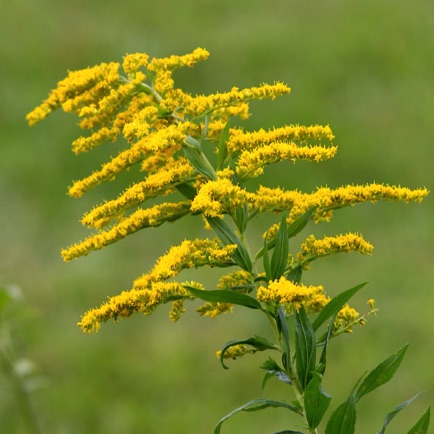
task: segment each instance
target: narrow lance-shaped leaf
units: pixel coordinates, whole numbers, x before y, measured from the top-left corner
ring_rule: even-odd
[[[303,307],[302,305],[296,313],[295,318],[296,355],[296,367],[298,379],[303,391],[312,377],[312,371],[314,371],[316,362],[316,340],[314,331],[308,319]]]
[[[192,293],[195,297],[208,302],[214,302],[229,303],[246,307],[253,309],[262,309],[261,304],[255,299],[245,294],[227,290],[214,290],[212,291],[200,290],[187,285],[183,286]]]
[[[325,339],[324,345],[319,361],[319,368],[316,370],[321,373],[320,374],[324,376],[326,370],[327,362],[327,353],[328,345],[331,335],[333,327],[334,322],[336,317],[336,313],[331,319]]]
[[[227,142],[229,138],[230,122],[228,121],[222,131],[219,142],[218,152],[217,165],[217,169],[220,170],[224,167],[224,165],[227,155]]]
[[[317,207],[313,207],[293,221],[287,228],[287,233],[288,239],[293,237],[297,235],[307,224],[311,218],[316,208]],[[274,247],[276,240],[277,239],[268,240],[268,248],[271,249]],[[255,254],[255,259],[260,258],[264,252],[263,247]]]
[[[229,369],[223,362],[224,356],[227,350],[233,346],[242,344],[251,346],[257,351],[264,351],[268,349],[279,350],[279,347],[274,344],[266,339],[262,337],[258,336],[253,336],[255,337],[244,339],[234,340],[228,341],[222,348],[220,354],[220,361],[224,369]]]
[[[322,376],[317,372],[313,372],[312,377],[307,386],[304,393],[304,402],[307,422],[310,428],[314,429],[318,426],[329,406],[332,398],[321,388]]]
[[[286,403],[278,401],[271,400],[263,398],[259,398],[251,401],[237,408],[225,416],[219,421],[215,427],[214,434],[220,434],[222,424],[231,417],[235,414],[241,411],[245,411],[247,412],[263,410],[263,409],[271,407],[278,408],[283,408],[295,412],[299,414],[300,410],[296,407]]]
[[[430,408],[429,406],[422,416],[418,421],[410,430],[407,434],[428,434],[428,430],[430,422]]]
[[[217,176],[215,171],[203,152],[201,144],[197,140],[192,137],[187,135],[184,143],[183,144],[183,149],[186,156],[189,161],[196,170],[199,173],[209,180],[217,180]]]
[[[267,282],[271,280],[271,269],[269,256],[267,242],[267,237],[264,238],[263,257],[263,265],[266,276],[266,280]]]
[[[275,377],[280,381],[290,385],[292,384],[292,382],[288,375],[284,371],[277,363],[275,360],[270,357],[270,358],[259,367],[267,371],[264,377],[262,384],[262,391],[264,391],[266,383],[272,378]]]
[[[286,222],[286,213],[284,213],[282,217],[278,232],[276,238],[275,245],[272,256],[271,261],[271,280],[279,279],[283,274],[286,268],[288,261],[288,230]]]
[[[248,206],[247,204],[243,204],[242,206],[237,207],[233,213],[232,212],[232,217],[240,233],[243,234],[245,231],[247,226],[248,220]]]
[[[299,431],[289,430],[282,430],[284,431],[279,431],[272,434],[303,434],[303,433]]]
[[[334,315],[338,313],[347,302],[363,287],[368,283],[364,282],[365,283],[360,284],[341,293],[337,296],[331,299],[316,318],[313,323],[312,326],[315,331],[325,322]]]
[[[181,183],[181,184],[176,185],[176,189],[185,197],[190,200],[193,200],[195,197],[197,193],[197,191],[194,187],[189,184],[185,183]]]
[[[290,346],[289,337],[289,333],[285,316],[284,309],[283,307],[279,307],[278,311],[277,322],[278,328],[281,336],[283,348],[282,347],[283,352],[282,357],[282,362],[287,373],[289,374],[291,369],[290,358],[291,360]]]
[[[325,434],[355,434],[356,412],[356,407],[355,409],[356,402],[353,395],[351,394],[348,399],[335,410],[328,422],[326,427]]]
[[[392,411],[387,414],[384,420],[384,421],[382,429],[376,434],[384,434],[386,429],[386,428],[395,416],[402,410],[410,404],[416,399],[418,398],[421,393],[419,393],[403,403],[399,405]]]
[[[402,361],[408,347],[408,343],[395,353],[390,356],[382,362],[366,376],[353,393],[353,394],[357,402],[360,398],[374,390],[380,386],[386,384],[392,378]]]
[[[251,272],[253,267],[249,254],[243,243],[221,218],[217,217],[208,217],[207,220],[210,225],[222,242],[226,245],[231,244],[237,244],[237,249],[233,256],[233,258],[238,265],[245,270]]]
[[[202,145],[205,141],[207,137],[208,133],[208,129],[210,117],[209,115],[205,115],[204,120],[203,129],[202,129],[200,142]]]
[[[296,266],[296,267],[287,273],[286,276],[287,280],[288,280],[296,284],[299,284],[301,280],[302,274],[302,267],[300,266]]]

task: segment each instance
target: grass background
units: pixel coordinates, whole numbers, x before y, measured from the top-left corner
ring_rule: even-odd
[[[434,85],[434,3],[430,1],[377,0],[365,2],[280,0],[105,1],[26,0],[2,4],[0,18],[0,125],[0,278],[2,284],[17,283],[26,295],[25,315],[14,331],[19,354],[34,360],[48,384],[32,396],[44,433],[66,434],[97,433],[210,433],[216,421],[233,408],[260,395],[261,374],[257,366],[267,357],[262,354],[231,363],[228,372],[221,369],[213,352],[229,339],[267,333],[266,325],[251,313],[237,309],[233,315],[211,320],[194,315],[193,309],[175,325],[169,323],[164,307],[148,318],[138,317],[106,326],[96,335],[84,335],[75,325],[83,312],[130,285],[133,279],[150,268],[154,260],[172,244],[201,233],[193,219],[189,227],[174,224],[142,232],[91,256],[64,265],[58,250],[86,236],[78,221],[82,213],[117,191],[114,183],[98,188],[81,201],[66,197],[66,187],[99,165],[105,156],[97,152],[74,158],[69,145],[79,132],[74,118],[57,113],[35,128],[26,127],[24,117],[68,71],[105,61],[120,60],[124,54],[143,50],[153,56],[188,53],[200,45],[212,53],[208,61],[176,75],[178,86],[195,93],[223,91],[235,85],[241,88],[282,79],[292,87],[292,94],[272,102],[254,103],[247,129],[295,124],[330,123],[340,151],[333,160],[320,164],[281,165],[269,172],[269,182],[310,191],[318,185],[337,186],[348,183],[383,182],[433,189]],[[420,205],[366,204],[337,212],[333,222],[312,228],[316,234],[334,234],[348,230],[359,231],[377,247],[372,258],[344,254],[318,262],[306,276],[309,282],[323,284],[333,294],[367,280],[371,282],[355,301],[362,310],[366,299],[375,298],[381,313],[364,328],[333,342],[326,389],[333,397],[334,408],[347,396],[358,377],[408,341],[411,347],[394,381],[360,402],[360,433],[378,432],[386,412],[423,389],[427,391],[391,425],[390,432],[406,432],[434,398],[433,249],[433,201],[431,196]],[[293,427],[292,417],[281,410],[272,410],[235,417],[224,429],[225,434],[245,432],[266,433]],[[0,378],[0,432],[16,434],[25,432],[5,378]],[[279,384],[270,384],[266,397],[292,399]]]

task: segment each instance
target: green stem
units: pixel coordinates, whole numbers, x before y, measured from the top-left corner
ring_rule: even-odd
[[[2,351],[0,355],[1,364],[6,375],[6,376],[11,382],[14,392],[26,430],[30,434],[42,434],[38,424],[36,415],[33,408],[29,394],[25,387],[22,380],[15,371],[13,363],[9,356]]]

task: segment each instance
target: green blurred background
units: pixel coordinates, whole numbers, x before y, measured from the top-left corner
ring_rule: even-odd
[[[211,52],[210,60],[175,75],[178,85],[194,93],[224,91],[233,86],[246,87],[281,79],[293,87],[290,95],[273,102],[252,103],[252,116],[246,124],[249,129],[294,124],[330,123],[340,151],[333,160],[320,164],[283,165],[268,171],[269,182],[310,191],[320,184],[334,187],[348,183],[384,182],[433,189],[434,87],[434,4],[431,0],[319,1],[277,0],[105,1],[26,0],[2,3],[0,17],[0,222],[0,284],[16,283],[24,291],[26,315],[15,330],[18,354],[33,360],[48,383],[32,395],[43,433],[66,434],[97,433],[210,433],[216,421],[235,407],[260,395],[261,373],[257,366],[268,357],[263,353],[231,363],[229,371],[222,370],[213,352],[229,339],[268,333],[267,325],[253,313],[237,308],[234,314],[213,320],[197,317],[191,304],[189,311],[175,326],[168,319],[168,309],[162,308],[149,318],[137,317],[103,327],[99,334],[85,335],[75,325],[84,311],[131,285],[172,243],[203,234],[193,219],[142,232],[107,249],[65,265],[60,258],[60,248],[82,239],[87,234],[78,221],[84,211],[119,191],[116,182],[99,188],[80,201],[66,197],[66,187],[98,166],[107,156],[96,152],[75,158],[69,145],[79,132],[73,117],[58,113],[33,128],[26,127],[24,115],[43,100],[68,69],[77,69],[112,60],[121,61],[123,54],[142,50],[153,56],[188,53],[200,45]],[[360,375],[407,342],[411,347],[393,382],[362,400],[359,413],[361,433],[378,432],[386,412],[423,389],[425,393],[391,425],[390,432],[406,432],[434,398],[434,331],[433,202],[430,196],[421,205],[396,203],[365,204],[337,212],[333,222],[311,228],[317,234],[334,234],[349,230],[359,231],[376,246],[373,256],[341,255],[316,263],[305,277],[309,283],[322,283],[333,294],[367,280],[371,282],[355,300],[356,307],[364,311],[367,298],[375,298],[381,312],[364,327],[333,342],[326,389],[334,398],[333,407],[345,398]],[[292,416],[274,409],[258,413],[238,415],[224,427],[224,434],[249,432],[261,434],[294,427]],[[25,432],[5,378],[0,378],[0,433],[16,434]],[[271,383],[265,394],[270,398],[291,399],[282,385]]]

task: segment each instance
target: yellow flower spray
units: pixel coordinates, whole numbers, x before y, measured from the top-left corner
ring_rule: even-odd
[[[318,163],[334,157],[337,151],[329,125],[288,125],[267,130],[249,131],[231,125],[231,118],[247,119],[251,100],[273,99],[291,92],[286,84],[278,82],[245,89],[233,87],[229,92],[206,95],[192,95],[176,88],[172,75],[176,68],[193,66],[209,56],[206,50],[199,48],[188,55],[151,59],[144,53],[128,54],[121,63],[113,62],[69,73],[39,106],[27,115],[28,124],[36,124],[58,108],[77,114],[80,128],[91,131],[73,142],[74,153],[87,152],[105,143],[123,138],[128,146],[84,179],[76,181],[69,189],[70,196],[78,197],[136,165],[143,173],[136,182],[117,197],[95,207],[83,216],[81,224],[96,230],[88,238],[63,250],[62,255],[65,261],[89,254],[142,229],[178,220],[187,215],[202,216],[206,226],[214,232],[214,238],[187,240],[169,249],[149,272],[136,279],[130,289],[110,298],[100,306],[85,313],[78,325],[86,332],[97,331],[105,321],[128,317],[134,313],[150,314],[161,304],[171,303],[170,319],[175,322],[185,310],[184,302],[198,299],[206,302],[195,309],[201,315],[212,317],[232,311],[234,305],[254,309],[267,317],[274,333],[274,342],[259,336],[227,342],[217,354],[223,366],[223,360],[267,350],[281,353],[277,360],[271,357],[260,366],[266,372],[264,382],[276,378],[291,386],[293,397],[292,404],[261,398],[248,402],[220,420],[213,432],[220,433],[223,422],[236,412],[258,410],[269,407],[281,407],[302,417],[298,424],[304,432],[316,433],[332,399],[321,387],[326,368],[327,348],[332,338],[365,324],[367,316],[376,312],[373,299],[368,300],[370,309],[362,315],[346,303],[365,285],[361,284],[330,298],[323,287],[302,284],[303,273],[315,259],[341,252],[372,253],[373,247],[360,234],[348,233],[317,239],[311,234],[300,244],[299,251],[289,252],[289,240],[301,233],[309,222],[330,221],[334,210],[360,203],[384,200],[419,202],[429,193],[425,188],[412,190],[404,187],[378,184],[344,186],[334,189],[322,187],[310,192],[260,186],[254,191],[246,189],[246,182],[262,175],[267,167],[281,161],[307,160]],[[390,380],[404,356],[406,345],[360,380],[347,400],[333,412],[325,427],[325,434],[352,434],[355,429],[356,403],[364,395]],[[263,246],[255,255],[251,254],[245,232],[250,220],[265,212],[281,213],[281,217],[262,236]],[[221,277],[217,289],[207,288],[202,282],[177,280],[183,269],[203,267],[228,267],[229,272]],[[428,432],[429,409],[409,432]],[[392,417],[408,404],[409,400],[386,417],[382,433]],[[212,164],[205,149],[215,149],[216,163]],[[295,342],[289,340],[288,321],[295,333]],[[166,197],[164,202],[152,204],[151,200],[160,196]]]

